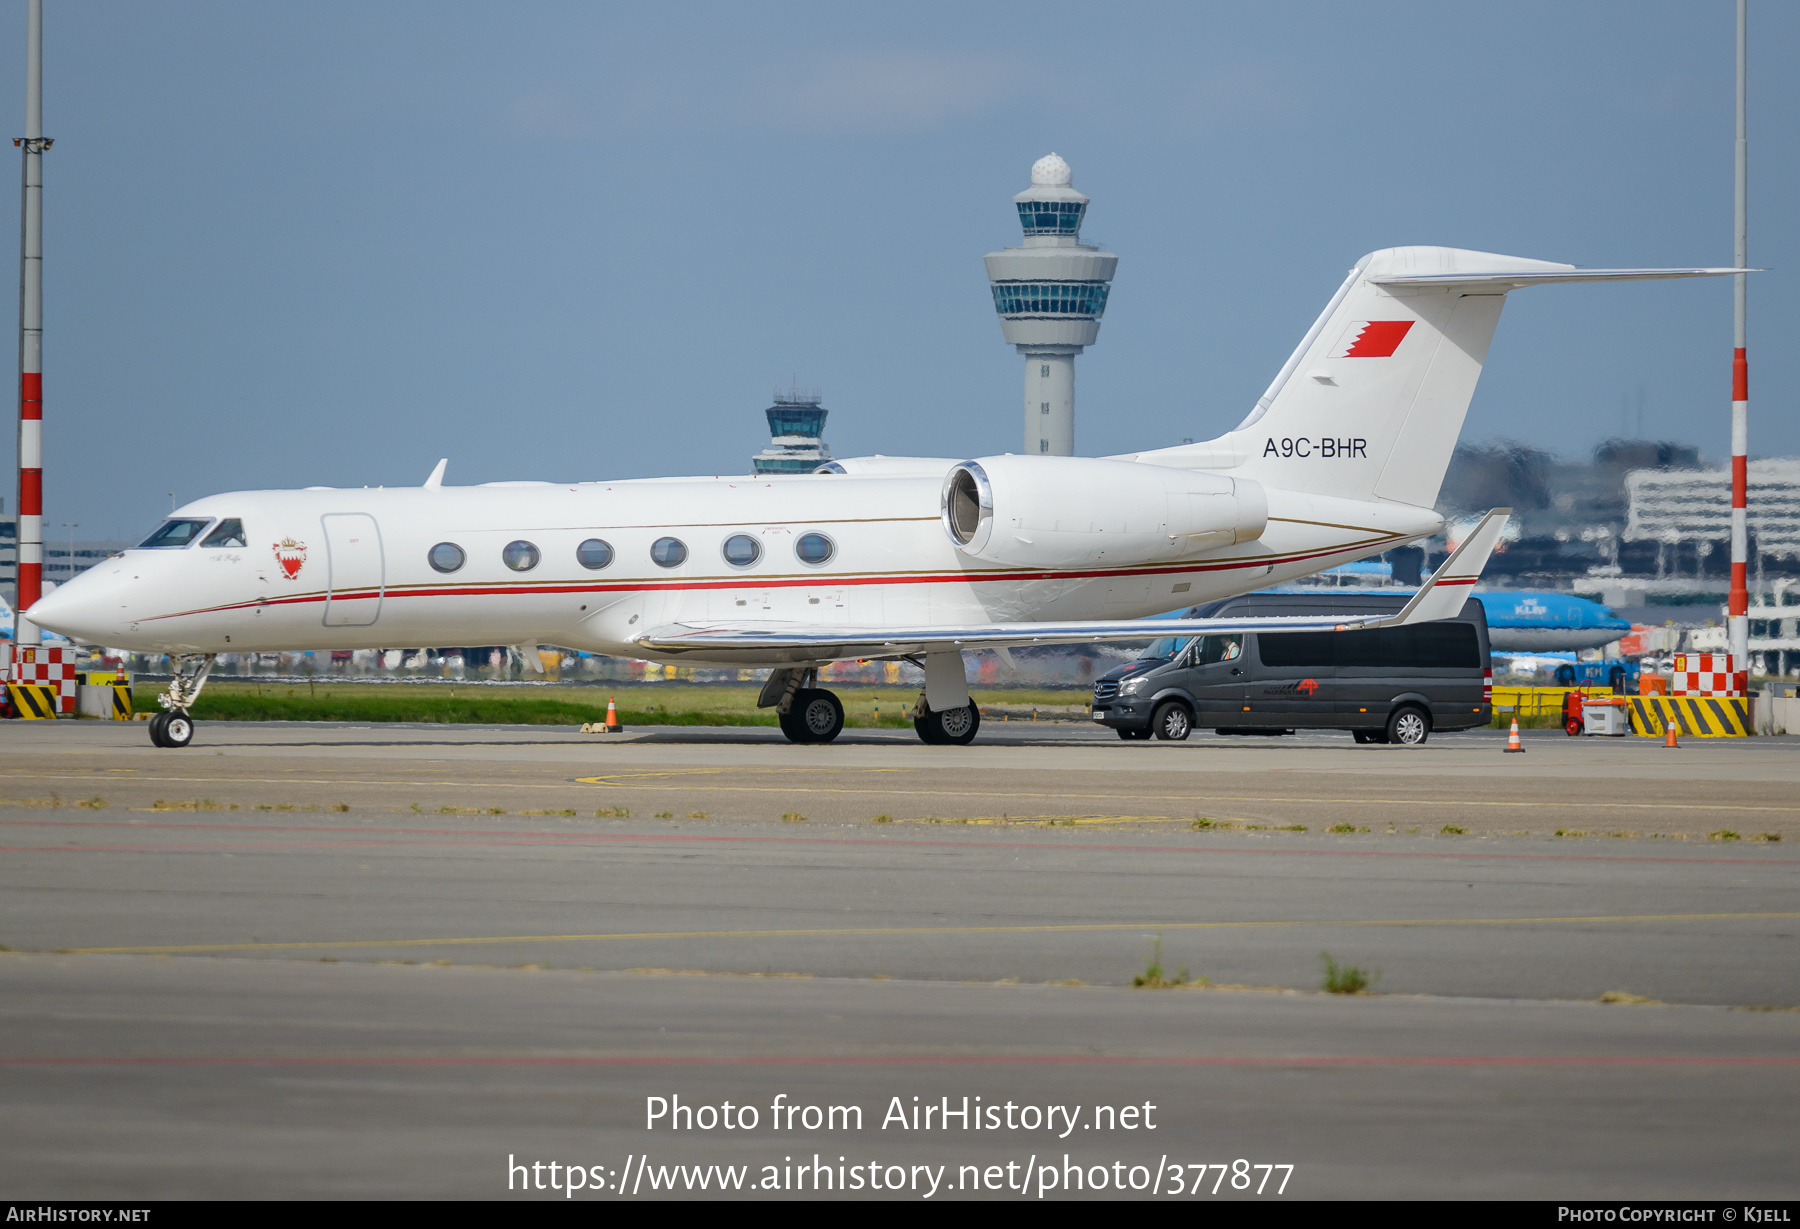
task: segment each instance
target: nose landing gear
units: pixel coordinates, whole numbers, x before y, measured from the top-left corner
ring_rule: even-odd
[[[194,734],[194,723],[186,714],[166,712],[154,715],[149,722],[149,733],[153,745],[163,748],[176,748],[188,746]]]
[[[149,733],[152,744],[160,748],[182,748],[191,744],[195,731],[195,724],[187,712],[197,701],[217,654],[181,656],[175,659],[175,670],[168,687],[157,700],[166,711],[152,717],[149,723]],[[185,674],[191,665],[193,674]]]

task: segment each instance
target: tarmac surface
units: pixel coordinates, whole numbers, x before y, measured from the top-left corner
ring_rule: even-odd
[[[140,724],[19,722],[0,727],[0,1145],[0,1181],[19,1198],[505,1196],[508,1160],[584,1166],[582,1198],[666,1197],[664,1165],[748,1165],[745,1194],[799,1196],[790,1160],[878,1168],[852,1196],[1001,1198],[1141,1195],[1175,1194],[1168,1166],[1210,1164],[1203,1198],[1252,1197],[1221,1164],[1275,1165],[1261,1197],[1793,1198],[1800,1109],[1800,739],[1602,740],[1533,731],[1516,757],[1492,731],[1435,737],[1422,748],[1355,747],[1346,734],[1134,744],[1077,724],[990,723],[972,748],[925,748],[908,732],[851,731],[830,747],[790,747],[774,730],[664,728],[604,737],[555,728],[205,723],[188,750],[155,751]],[[1069,1107],[1056,1127],[900,1127],[890,1108],[984,1106]],[[751,1129],[646,1127],[647,1097],[761,1108]],[[788,1106],[860,1106],[864,1125],[771,1126],[777,1096]],[[1322,994],[1323,954],[1372,976],[1372,994]],[[1151,962],[1208,988],[1132,989]],[[1065,1156],[1087,1176],[1068,1192]]]

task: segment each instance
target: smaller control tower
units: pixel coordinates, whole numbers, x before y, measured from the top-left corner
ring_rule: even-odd
[[[822,395],[818,390],[795,388],[774,393],[774,404],[765,411],[771,435],[771,445],[753,457],[753,474],[809,474],[833,457],[822,438],[823,426],[829,411],[821,407]]]
[[[1026,358],[1024,389],[1024,451],[1029,454],[1074,456],[1074,356],[1096,340],[1118,257],[1078,241],[1088,198],[1072,188],[1072,169],[1053,152],[1031,166],[1031,188],[1014,197],[1024,232],[1023,246],[988,254],[984,259],[1005,340]]]

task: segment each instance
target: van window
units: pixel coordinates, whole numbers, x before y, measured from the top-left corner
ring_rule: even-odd
[[[1441,621],[1407,626],[1337,634],[1337,666],[1351,668],[1478,669],[1482,667],[1477,631],[1472,623]]]
[[[1291,633],[1259,634],[1257,640],[1260,661],[1264,666],[1307,669],[1329,667],[1335,664],[1335,643],[1340,633],[1326,632],[1293,632]]]
[[[1195,665],[1205,665],[1234,660],[1242,655],[1242,635],[1210,635],[1203,638],[1196,660]]]
[[[1442,621],[1415,625],[1350,632],[1262,634],[1258,638],[1259,656],[1264,666],[1308,669],[1329,667],[1396,670],[1433,669],[1478,669],[1482,667],[1479,641],[1475,625],[1463,621]]]

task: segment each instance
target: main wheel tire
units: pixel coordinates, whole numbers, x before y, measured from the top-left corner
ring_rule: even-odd
[[[843,706],[833,692],[822,689],[802,689],[794,696],[789,715],[794,718],[802,737],[796,740],[814,743],[827,743],[835,739],[843,728],[845,719]]]
[[[148,733],[153,746],[160,748],[164,748],[169,746],[164,737],[164,728],[168,722],[169,713],[156,713],[150,719]]]
[[[925,716],[915,719],[915,728],[922,741],[931,745],[966,745],[973,740],[980,727],[979,707],[972,701],[960,708],[942,711],[928,711]]]
[[[1192,716],[1185,705],[1177,701],[1169,701],[1157,707],[1149,726],[1158,740],[1181,741],[1187,738],[1192,728]]]
[[[1407,746],[1423,745],[1429,737],[1431,724],[1429,715],[1422,709],[1410,705],[1399,708],[1390,716],[1386,729],[1386,741],[1391,744]]]
[[[1152,732],[1150,728],[1135,728],[1121,727],[1116,729],[1119,736],[1122,740],[1132,741],[1146,740],[1152,737]]]

